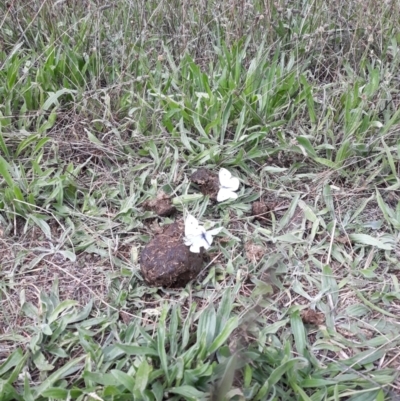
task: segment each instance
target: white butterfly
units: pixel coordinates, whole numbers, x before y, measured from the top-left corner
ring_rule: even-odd
[[[190,251],[194,253],[199,253],[202,246],[207,250],[211,245],[213,240],[213,236],[217,235],[222,229],[222,227],[217,228],[212,230],[206,231],[204,227],[199,225],[198,221],[193,215],[188,215],[185,221],[185,235],[184,242],[186,246],[190,246]]]
[[[237,199],[238,195],[234,192],[237,191],[239,187],[239,180],[237,177],[233,177],[231,173],[225,168],[221,168],[219,172],[220,189],[217,195],[217,201],[220,202],[224,201],[228,199]]]

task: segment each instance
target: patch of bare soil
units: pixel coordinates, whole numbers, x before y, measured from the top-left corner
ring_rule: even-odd
[[[115,144],[109,140],[109,136],[104,134],[98,138],[99,134],[93,133],[88,121],[74,114],[66,113],[60,115],[55,125],[49,133],[49,136],[54,140],[52,149],[55,153],[56,158],[76,164],[96,164],[103,165],[103,159],[111,159],[118,153]]]
[[[8,233],[1,231],[0,242],[0,282],[3,287],[3,294],[0,300],[0,335],[7,336],[21,335],[29,340],[29,334],[26,328],[34,323],[34,317],[27,316],[22,310],[23,304],[30,303],[41,312],[40,293],[56,293],[60,302],[67,300],[75,300],[82,306],[86,305],[91,299],[98,303],[107,298],[107,288],[105,280],[105,273],[113,269],[108,260],[101,259],[98,255],[84,253],[78,254],[74,263],[57,252],[49,252],[51,248],[50,241],[43,236],[38,228],[32,228],[24,235],[18,226],[16,232]],[[10,342],[10,348],[1,346],[0,358],[5,357],[16,344]],[[56,241],[53,246],[57,246]]]

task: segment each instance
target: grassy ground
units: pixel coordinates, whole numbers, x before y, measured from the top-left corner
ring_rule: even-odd
[[[0,10],[0,400],[78,399],[83,400],[390,400],[400,396],[400,322],[400,210],[399,5],[397,0],[210,1],[122,0],[105,3],[79,0],[39,1],[2,1]],[[205,220],[222,222],[227,231],[210,249],[211,261],[198,278],[183,289],[149,288],[140,275],[140,252],[157,230],[157,224],[167,224],[187,211]],[[241,179],[240,199],[222,206],[197,195],[188,178],[199,166],[216,172],[223,165]],[[179,209],[176,217],[156,219],[140,206],[161,190],[168,192]],[[268,210],[265,220],[255,220],[251,213],[253,201],[264,201]]]

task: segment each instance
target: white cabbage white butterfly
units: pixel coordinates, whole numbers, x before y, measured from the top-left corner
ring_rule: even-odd
[[[239,180],[237,177],[233,177],[231,173],[225,168],[221,168],[219,172],[219,177],[220,187],[219,191],[217,195],[217,201],[222,202],[228,199],[237,199],[238,195],[234,192],[239,189]]]
[[[212,230],[206,231],[204,227],[200,225],[197,219],[193,216],[189,214],[185,221],[185,235],[184,242],[186,246],[190,246],[190,251],[194,253],[199,253],[202,246],[207,250],[211,245],[213,240],[213,236],[217,235],[222,229],[222,227],[217,228]]]

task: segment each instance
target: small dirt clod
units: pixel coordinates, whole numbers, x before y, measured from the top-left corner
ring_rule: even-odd
[[[245,244],[245,250],[246,256],[249,261],[254,263],[260,261],[263,257],[265,254],[265,247],[261,246],[262,245],[257,245],[250,241]]]
[[[217,200],[217,196],[219,189],[219,180],[218,176],[207,169],[201,168],[192,174],[190,178],[192,182],[198,186],[200,190],[203,195],[208,195],[211,199],[215,201]]]
[[[301,312],[301,316],[302,320],[305,324],[320,325],[324,323],[325,321],[325,317],[323,313],[321,312],[317,312],[311,309],[306,309]]]
[[[262,201],[254,201],[252,205],[252,214],[256,220],[265,220],[267,214],[270,210],[269,206],[264,202]]]
[[[169,216],[175,213],[176,209],[171,203],[170,197],[164,191],[160,191],[155,199],[148,200],[143,203],[143,208],[146,210],[154,211],[158,216],[163,217]]]

